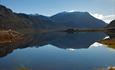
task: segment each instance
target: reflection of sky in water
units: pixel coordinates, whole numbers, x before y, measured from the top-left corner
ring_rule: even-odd
[[[98,41],[102,39],[106,36],[104,33],[94,33],[96,32],[90,33],[84,33],[84,32],[82,33],[69,34],[63,33],[54,33],[42,34],[38,36],[38,35],[35,36],[35,40],[32,41],[36,41],[37,40],[41,42],[39,43],[38,41],[37,44],[39,46],[34,46],[36,45],[29,43],[34,47],[29,48],[28,46],[24,48],[23,46],[22,49],[15,49],[14,47],[12,53],[5,53],[9,55],[2,57],[0,57],[0,70],[8,70],[6,69],[13,70],[17,70],[17,69],[25,67],[31,70],[100,70],[100,68],[106,68],[110,66],[115,66],[115,50],[111,48],[109,48],[105,45],[100,44],[97,42],[95,41]],[[12,50],[12,49],[5,48],[4,51],[11,50]],[[25,45],[27,45],[26,43]],[[39,48],[36,48],[37,47]]]
[[[18,68],[23,66],[33,70],[39,69],[37,70],[94,70],[98,68],[105,68],[109,66],[115,66],[115,51],[111,51],[111,49],[105,48],[103,45],[103,47],[99,45],[99,46],[97,44],[95,45],[99,47],[92,47],[91,47],[87,49],[76,49],[71,51],[71,48],[70,50],[66,49],[61,49],[56,47],[52,45],[47,45],[42,47],[36,48],[35,47],[33,48],[19,49],[16,50],[12,53],[5,57],[1,58],[0,59],[0,66],[1,70],[5,68],[9,69],[10,70]],[[95,46],[94,44],[93,46]]]

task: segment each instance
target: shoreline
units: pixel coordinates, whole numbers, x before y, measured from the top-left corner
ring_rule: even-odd
[[[10,43],[14,42],[20,38],[20,37],[24,35],[20,33],[15,31],[9,30],[0,30],[0,44],[6,43]]]

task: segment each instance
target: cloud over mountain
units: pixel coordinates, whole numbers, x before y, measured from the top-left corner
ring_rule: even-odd
[[[115,15],[114,14],[112,15],[105,15],[96,13],[94,14],[91,13],[91,15],[95,17],[104,21],[107,23],[109,23],[113,20],[115,19]]]

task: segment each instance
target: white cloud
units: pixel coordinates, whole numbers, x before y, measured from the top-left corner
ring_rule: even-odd
[[[96,14],[98,13],[94,14],[90,14],[99,19],[103,19],[104,16],[100,14]]]
[[[102,20],[106,20],[105,21],[110,23],[111,21],[115,19],[115,15],[109,15],[105,16]]]
[[[115,15],[104,15],[96,13],[94,14],[90,13],[91,15],[95,17],[104,21],[107,23],[109,23],[113,20],[115,19]]]

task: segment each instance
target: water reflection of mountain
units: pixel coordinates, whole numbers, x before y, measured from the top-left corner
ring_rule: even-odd
[[[6,56],[7,54],[13,52],[13,50],[20,48],[21,50],[21,48],[25,48],[28,47],[32,40],[33,39],[31,39],[28,37],[23,38],[21,36],[22,39],[14,41],[16,42],[6,43],[0,43],[0,57]]]
[[[91,45],[98,40],[99,40],[105,37],[105,34],[103,33],[88,33],[82,32],[82,33],[68,34],[67,34],[61,38],[58,38],[52,41],[51,40],[51,44],[52,44],[60,48],[65,48],[63,49],[70,48],[76,49],[83,48],[87,48]]]
[[[59,48],[67,49],[68,48],[78,49],[81,48],[87,48],[91,45],[98,40],[99,40],[105,37],[106,35],[103,33],[94,33],[96,32],[92,33],[94,32],[90,33],[84,33],[86,32],[78,33],[70,34],[63,32],[54,32],[50,33],[47,33],[35,34],[28,37],[26,35],[26,38],[25,36],[23,40],[18,42],[19,43],[4,44],[0,44],[0,57],[6,56],[7,54],[12,52],[14,50],[20,48],[32,47],[34,46],[38,47],[43,46],[49,44],[51,44]]]

